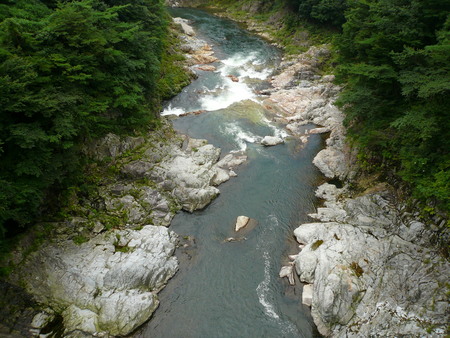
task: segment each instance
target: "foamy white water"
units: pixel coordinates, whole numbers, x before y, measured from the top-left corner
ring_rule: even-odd
[[[245,151],[247,148],[247,143],[256,143],[260,142],[262,138],[259,136],[252,134],[254,133],[244,131],[237,123],[227,123],[223,128],[223,132],[234,137],[234,140],[237,144],[239,148],[235,151]]]
[[[263,122],[264,122],[273,130],[274,136],[284,139],[289,136],[289,135],[286,130],[275,125],[268,119],[264,117],[262,118]]]
[[[183,108],[176,107],[172,107],[171,103],[168,107],[161,112],[161,116],[175,115],[179,116],[185,113],[185,110],[181,109]]]
[[[257,52],[252,52],[254,53],[244,54],[238,53],[229,58],[222,61],[223,65],[219,70],[222,75],[225,76],[231,74],[236,75],[240,79],[248,78],[264,80],[271,74],[271,70],[266,68],[258,71],[259,66],[264,63],[259,59]]]
[[[265,314],[270,317],[275,319],[279,319],[279,315],[275,312],[274,307],[269,301],[268,298],[270,290],[269,286],[271,278],[270,277],[270,261],[269,254],[266,250],[263,254],[265,266],[264,269],[264,280],[258,285],[257,289],[257,293],[260,304],[263,305]]]
[[[199,100],[201,104],[202,109],[210,111],[218,110],[223,109],[228,107],[234,103],[249,99],[255,98],[255,95],[251,89],[245,83],[239,82],[234,82],[229,78],[225,77],[223,80],[224,84],[223,88],[218,88],[218,90],[212,91],[210,95],[206,95]]]

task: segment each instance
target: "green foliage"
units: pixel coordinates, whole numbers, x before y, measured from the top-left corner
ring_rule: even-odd
[[[304,18],[316,21],[323,24],[330,24],[334,26],[338,26],[342,25],[345,21],[344,13],[348,6],[346,0],[288,0],[287,2],[293,9],[298,11],[299,15]]]
[[[350,265],[350,269],[354,272],[357,277],[361,277],[363,275],[364,271],[361,267],[357,262],[352,262]]]
[[[410,1],[398,0],[387,0],[365,1],[360,0],[352,2],[346,17],[347,21],[343,26],[343,33],[335,40],[340,54],[337,78],[346,85],[339,102],[347,114],[346,122],[349,127],[349,133],[372,159],[399,176],[410,185],[416,198],[435,200],[442,209],[450,210],[449,177],[450,159],[448,151],[450,147],[448,130],[449,125],[450,87],[450,48],[448,11],[450,7],[449,0],[445,2],[417,0]]]
[[[319,240],[315,241],[311,246],[311,249],[314,251],[320,247],[323,243],[325,241],[321,240]]]
[[[33,220],[42,212],[44,199],[49,205],[49,196],[55,196],[69,185],[73,185],[83,162],[79,149],[85,140],[102,136],[109,132],[127,133],[146,128],[155,121],[161,100],[175,93],[169,82],[187,84],[186,76],[179,67],[171,66],[176,60],[175,53],[167,52],[168,47],[172,42],[168,36],[168,16],[161,0],[91,0],[61,1],[17,0],[0,6],[0,233],[6,229],[25,225]]]

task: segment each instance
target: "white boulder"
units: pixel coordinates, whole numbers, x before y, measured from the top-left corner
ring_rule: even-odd
[[[267,146],[273,146],[284,143],[284,141],[282,138],[275,136],[266,136],[262,139],[261,143],[262,145]]]
[[[237,232],[243,228],[246,227],[250,220],[250,218],[246,216],[238,216],[237,219],[235,226],[235,231]]]

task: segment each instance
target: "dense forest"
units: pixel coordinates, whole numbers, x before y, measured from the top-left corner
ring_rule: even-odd
[[[181,67],[174,65],[174,53],[170,50],[173,38],[168,31],[169,17],[161,0],[83,0],[77,1],[37,0],[7,0],[0,3],[0,229],[1,233],[33,222],[44,210],[44,201],[47,208],[52,201],[57,207],[63,191],[81,179],[83,158],[80,152],[81,145],[86,141],[110,133],[128,133],[147,129],[155,123],[162,99],[174,94],[177,86],[185,85],[188,79]]]

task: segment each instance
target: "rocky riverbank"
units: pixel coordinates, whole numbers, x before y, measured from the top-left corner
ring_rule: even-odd
[[[180,209],[190,212],[204,208],[220,193],[217,186],[236,175],[234,168],[246,161],[246,156],[234,153],[221,157],[221,150],[202,140],[189,138],[174,132],[169,121],[162,119],[161,126],[145,135],[137,137],[121,137],[111,134],[102,139],[87,145],[84,151],[93,162],[89,168],[97,183],[95,189],[86,196],[79,194],[74,197],[66,218],[62,221],[39,224],[22,239],[13,253],[10,264],[15,267],[7,282],[21,287],[35,300],[33,314],[27,313],[31,324],[21,323],[20,328],[14,323],[10,323],[9,328],[0,331],[11,334],[36,336],[53,332],[52,326],[59,325],[59,333],[67,337],[126,335],[148,320],[159,304],[158,293],[179,268],[174,252],[179,242],[176,234],[166,228]],[[202,64],[214,58],[204,42],[193,37],[194,33],[183,23],[185,50],[190,53],[189,65]],[[16,307],[12,307],[2,315],[15,318]],[[38,239],[40,243],[31,253],[27,248]]]
[[[266,106],[275,113],[276,119],[285,123],[288,130],[305,142],[311,133],[328,133],[326,148],[319,152],[313,162],[328,179],[338,179],[343,185],[342,189],[326,182],[317,189],[317,196],[324,201],[324,205],[311,215],[317,222],[300,225],[295,231],[295,236],[300,245],[300,253],[292,257],[292,265],[283,268],[279,275],[289,277],[292,284],[294,267],[301,281],[308,284],[304,289],[306,301],[311,308],[313,318],[320,332],[326,336],[366,337],[371,336],[395,337],[400,335],[415,336],[444,336],[448,328],[448,300],[450,264],[439,252],[434,239],[438,234],[447,233],[445,220],[433,225],[423,223],[406,212],[406,208],[395,196],[390,185],[380,183],[358,196],[349,187],[358,174],[351,150],[345,142],[345,129],[343,125],[343,114],[334,105],[340,88],[333,84],[333,75],[321,76],[317,75],[321,60],[327,57],[327,46],[312,47],[293,61],[282,62],[279,75],[272,77],[272,88],[264,93],[269,96],[265,101]],[[308,123],[315,123],[320,127],[303,134],[298,127]]]
[[[272,88],[263,92],[267,97],[264,102],[267,108],[274,112],[274,119],[284,123],[289,131],[306,143],[310,133],[327,133],[326,147],[314,158],[314,163],[328,179],[338,179],[340,188],[327,182],[318,188],[317,195],[325,204],[310,215],[317,222],[300,225],[295,231],[295,236],[300,245],[301,253],[291,256],[292,264],[281,269],[280,276],[289,277],[290,284],[294,282],[294,270],[304,284],[304,299],[311,307],[312,315],[320,332],[327,336],[365,337],[370,336],[423,336],[444,337],[448,332],[449,313],[448,282],[450,267],[449,260],[441,255],[436,237],[449,237],[446,220],[436,219],[434,224],[425,224],[397,198],[393,188],[385,183],[373,182],[366,191],[357,193],[350,187],[355,185],[360,174],[355,162],[355,151],[346,144],[345,129],[342,124],[344,116],[334,104],[341,88],[333,84],[334,76],[318,76],[321,63],[330,55],[327,46],[316,46],[310,48],[307,52],[284,61],[280,66],[278,74],[272,78]],[[265,38],[274,41],[263,24],[255,22],[250,18],[245,22],[249,28]],[[200,5],[202,1],[179,0],[175,5],[182,6]],[[314,123],[320,127],[303,133],[299,127],[307,123]],[[228,13],[221,14],[225,16],[232,16]]]

